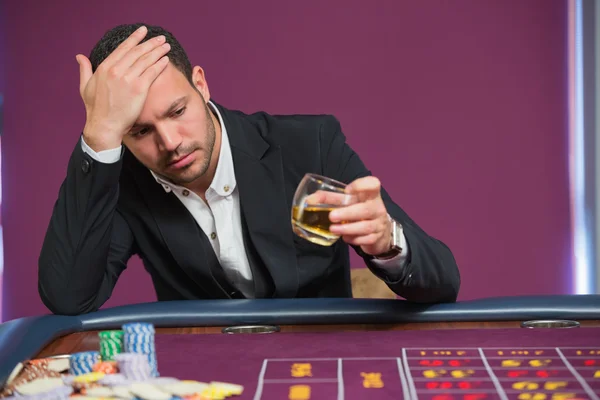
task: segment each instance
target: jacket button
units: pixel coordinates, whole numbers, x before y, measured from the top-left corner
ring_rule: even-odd
[[[84,173],[88,173],[88,172],[90,168],[90,162],[88,160],[84,159],[81,163],[81,168]]]

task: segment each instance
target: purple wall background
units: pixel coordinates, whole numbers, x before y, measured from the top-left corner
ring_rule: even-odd
[[[87,53],[104,32],[115,24],[139,21],[163,25],[179,38],[193,62],[204,67],[213,97],[226,106],[247,111],[265,110],[274,113],[333,113],[340,119],[349,141],[398,202],[427,232],[444,240],[453,250],[462,272],[461,300],[503,295],[570,293],[572,288],[567,149],[567,21],[565,0],[374,1],[307,1],[291,6],[285,2],[260,0],[252,2],[185,1],[170,3],[141,1],[89,3],[72,0],[47,2],[29,1],[3,2],[7,50],[3,184],[4,195],[5,253],[4,319],[47,312],[37,294],[37,259],[48,220],[74,143],[84,125],[84,111],[78,93],[77,51]],[[136,259],[122,277],[108,306],[155,300],[150,280]]]

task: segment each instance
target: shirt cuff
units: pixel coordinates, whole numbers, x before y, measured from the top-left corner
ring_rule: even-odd
[[[403,231],[400,238],[400,243],[401,251],[398,255],[392,258],[384,260],[375,258],[374,257],[371,261],[374,265],[390,272],[399,270],[405,267],[406,263],[409,258],[409,248]]]
[[[122,149],[122,145],[117,148],[96,152],[90,147],[86,143],[82,135],[81,142],[82,150],[95,160],[101,163],[108,164],[115,163],[120,160],[121,156]]]

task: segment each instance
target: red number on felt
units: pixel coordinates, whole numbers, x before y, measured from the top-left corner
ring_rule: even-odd
[[[463,400],[479,400],[484,399],[488,396],[485,394],[465,394],[467,395],[463,395]]]
[[[474,386],[469,382],[462,381],[464,382],[459,382],[458,386],[459,386],[460,389],[470,389]]]
[[[513,371],[509,371],[508,373],[508,377],[517,378],[517,377],[526,376],[528,373],[528,371],[519,370],[515,370]]]
[[[451,389],[453,386],[451,382],[429,382],[426,384],[426,388],[429,389]]]
[[[536,371],[536,374],[538,377],[547,378],[551,376],[555,376],[558,374],[556,370],[549,371],[545,370],[539,370],[541,371]]]
[[[424,366],[434,366],[432,367],[438,366],[442,366],[443,364],[444,363],[440,360],[421,360],[419,363]]]

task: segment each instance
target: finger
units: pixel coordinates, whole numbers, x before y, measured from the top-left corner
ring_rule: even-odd
[[[318,190],[310,195],[305,199],[305,203],[311,205],[318,204],[339,206],[351,204],[354,202],[352,198],[355,197],[339,192],[335,192],[323,190]]]
[[[130,70],[137,61],[144,57],[148,55],[154,50],[161,47],[165,42],[165,37],[161,35],[148,40],[141,44],[129,50],[114,66],[117,71],[126,74],[128,74]],[[139,76],[142,72],[136,76]],[[161,56],[165,54],[164,52]]]
[[[146,89],[150,87],[150,86],[167,66],[169,62],[168,56],[164,56],[157,62],[150,67],[146,69],[146,71],[142,74],[141,78],[143,81]]]
[[[130,50],[134,48],[143,40],[147,33],[147,29],[144,25],[134,32],[126,39],[101,63],[107,67],[110,67],[114,65],[126,55]]]
[[[365,199],[378,197],[380,194],[381,185],[379,179],[372,176],[368,176],[366,177],[360,178],[354,181],[349,185],[347,187],[347,192],[352,194],[356,194]]]
[[[332,224],[330,227],[330,231],[335,234],[342,236],[365,236],[373,233],[382,232],[385,230],[385,225],[383,221],[377,220],[367,220],[350,223],[340,224]]]
[[[80,79],[80,83],[79,87],[80,93],[82,97],[87,84],[93,75],[91,63],[87,57],[83,55],[79,54],[75,57],[79,65]]]
[[[380,204],[374,201],[367,201],[336,209],[332,211],[329,216],[331,221],[335,223],[343,221],[350,222],[350,221],[373,220],[385,215],[385,208],[382,203]]]
[[[153,50],[139,58],[133,65],[130,70],[128,74],[131,74],[131,76],[138,77],[142,75],[147,69],[153,65],[165,55],[169,52],[171,46],[167,43],[165,43],[153,49]]]
[[[347,243],[351,245],[360,246],[371,246],[376,243],[380,239],[381,235],[378,233],[374,233],[364,236],[352,236],[350,235],[346,236],[342,236],[342,239]]]

